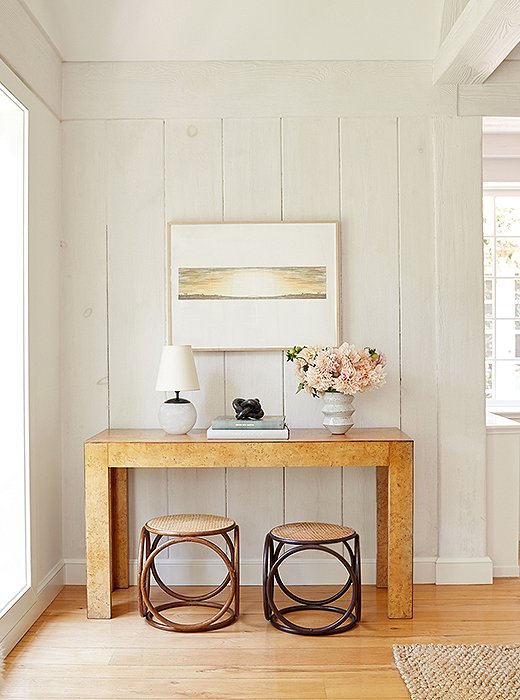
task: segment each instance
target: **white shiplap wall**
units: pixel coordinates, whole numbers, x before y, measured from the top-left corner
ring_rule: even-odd
[[[416,438],[416,498],[415,546],[418,580],[434,580],[438,541],[438,473],[449,475],[455,456],[447,453],[445,466],[439,462],[437,424],[443,425],[445,445],[458,441],[460,425],[450,428],[449,415],[467,401],[451,392],[449,413],[437,401],[437,288],[440,282],[435,256],[448,254],[454,226],[463,226],[472,265],[480,253],[480,231],[472,231],[480,211],[480,192],[470,172],[474,161],[446,150],[440,135],[462,140],[468,154],[478,153],[474,119],[436,116],[455,112],[454,90],[433,88],[423,64],[258,64],[150,65],[64,65],[64,104],[64,144],[65,259],[63,284],[77,303],[65,301],[63,334],[69,344],[65,365],[64,415],[71,416],[64,442],[64,463],[70,471],[65,497],[72,512],[82,513],[81,442],[109,420],[112,427],[154,427],[161,398],[153,389],[160,348],[165,339],[165,229],[168,221],[303,220],[340,220],[341,228],[343,338],[355,343],[376,345],[389,356],[388,383],[380,391],[356,398],[356,425],[397,425]],[[258,581],[262,539],[268,527],[284,519],[314,518],[346,521],[360,530],[369,579],[375,551],[375,482],[370,469],[341,470],[211,470],[134,472],[130,485],[131,541],[134,548],[137,530],[148,515],[177,510],[206,510],[229,513],[241,523],[245,583]],[[281,352],[198,353],[197,358],[202,390],[193,394],[201,428],[227,409],[235,395],[260,396],[268,413],[286,412],[290,426],[320,426],[320,402],[295,393],[296,381]],[[480,504],[486,485],[467,480],[476,463],[480,474],[485,456],[481,442],[468,439],[461,448],[465,458],[456,472],[454,497],[440,500],[449,509],[458,509],[457,498]],[[456,171],[454,198],[474,212],[470,218],[454,206],[449,225],[436,215],[441,197],[440,177],[434,183],[434,163]],[[63,533],[70,580],[80,580],[84,545],[80,527]],[[453,558],[482,557],[486,547],[480,530],[468,540],[469,527],[455,517],[454,526],[463,529]],[[481,289],[475,277],[462,274],[451,281],[467,304],[479,306]],[[472,363],[467,386],[477,405],[483,390],[480,368]],[[482,329],[475,317],[461,335],[479,340]],[[89,359],[80,377],[75,372],[74,351]],[[459,322],[452,313],[448,330]],[[379,89],[378,102],[369,86]]]
[[[482,136],[481,120],[477,118],[438,117],[434,121],[435,162],[434,167],[435,184],[438,200],[436,211],[437,338],[438,360],[437,382],[438,410],[438,477],[442,488],[439,494],[439,559],[437,563],[437,579],[443,580],[445,571],[451,568],[461,548],[474,558],[477,581],[483,566],[487,568],[490,583],[492,572],[483,560],[486,554],[486,513],[485,432],[484,428],[485,398],[481,368],[484,355],[484,335],[475,336],[474,329],[482,327],[483,309],[479,302],[483,297],[482,250],[476,243],[481,236],[482,216],[478,208],[469,205],[464,195],[481,188],[482,178],[481,140]],[[479,393],[475,394],[475,384],[480,372]],[[464,270],[464,284],[460,283],[460,270]]]

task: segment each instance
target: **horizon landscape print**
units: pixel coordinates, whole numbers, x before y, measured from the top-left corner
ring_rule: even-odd
[[[288,299],[302,300],[307,299],[327,299],[326,266],[286,266],[282,267],[182,267],[178,269],[178,300],[236,300],[245,299],[249,300]]]
[[[167,309],[168,339],[174,344],[189,344],[196,350],[283,350],[295,344],[304,332],[308,344],[338,345],[340,323],[339,294],[339,230],[337,222],[276,222],[194,223],[170,222],[168,226],[168,300]]]

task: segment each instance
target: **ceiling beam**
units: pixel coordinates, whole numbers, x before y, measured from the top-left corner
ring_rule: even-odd
[[[520,41],[520,0],[469,0],[465,7],[440,46],[433,68],[434,84],[475,84],[484,82]],[[450,5],[455,4],[450,0]]]
[[[443,12],[441,21],[440,42],[442,44],[446,37],[467,4],[469,0],[444,0]]]

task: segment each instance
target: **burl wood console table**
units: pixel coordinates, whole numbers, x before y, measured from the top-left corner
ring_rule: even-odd
[[[413,614],[412,595],[413,521],[413,440],[396,428],[354,429],[345,436],[333,436],[324,430],[291,430],[288,441],[275,441],[246,439],[238,441],[208,440],[204,431],[195,431],[183,436],[166,435],[162,430],[105,430],[85,442],[86,551],[87,565],[87,614],[89,618],[110,618],[112,613],[111,593],[114,588],[128,588],[128,567],[127,468],[179,468],[334,467],[364,466],[377,468],[377,586],[388,588],[388,618],[411,618]]]

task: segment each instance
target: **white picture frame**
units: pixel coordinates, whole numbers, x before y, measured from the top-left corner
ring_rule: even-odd
[[[168,329],[170,342],[174,344],[189,344],[196,350],[262,350],[285,349],[296,345],[337,345],[339,336],[339,226],[337,221],[319,222],[213,223],[192,223],[170,222],[168,226]]]

